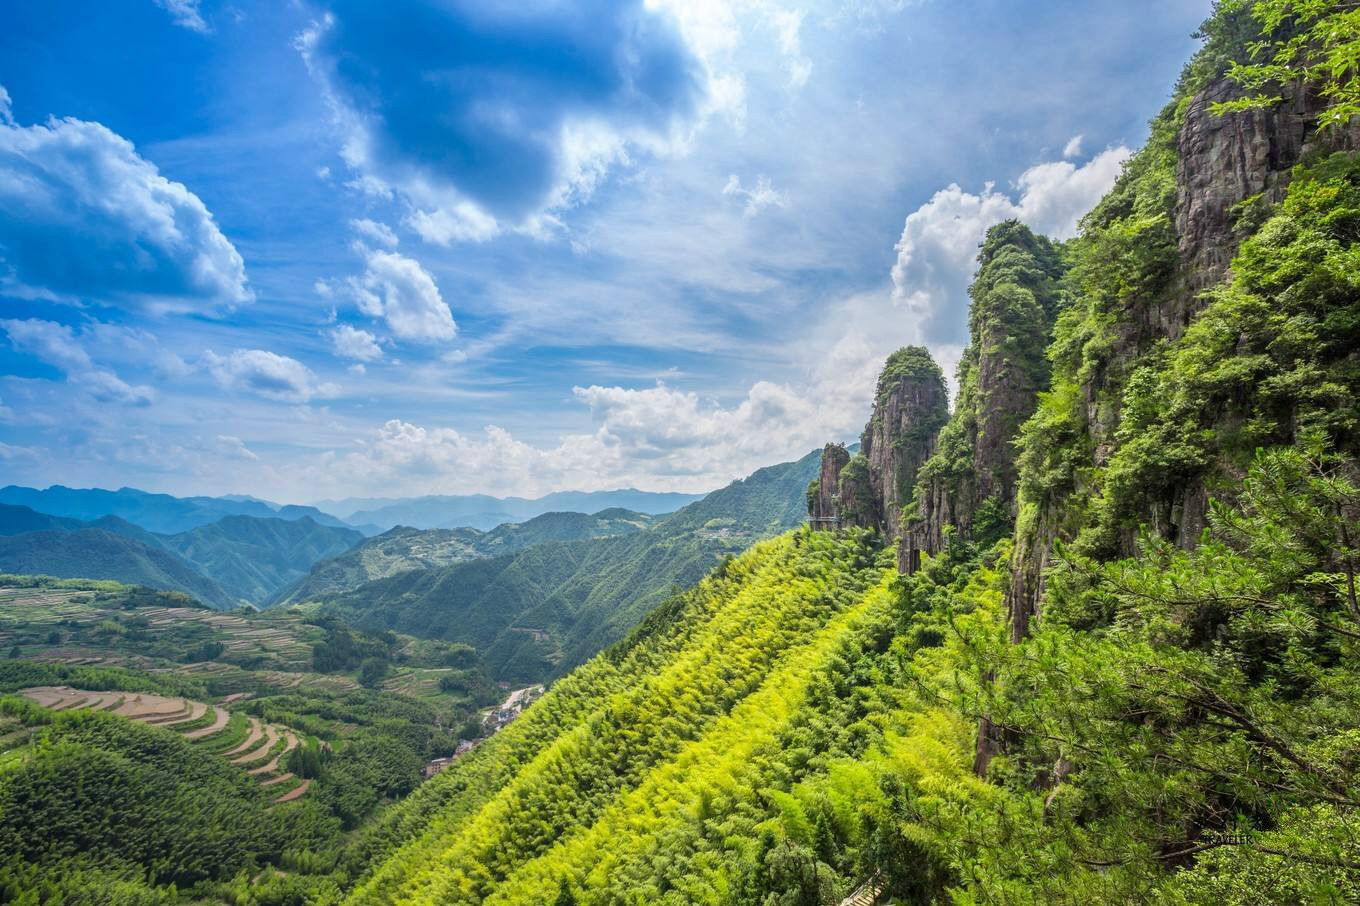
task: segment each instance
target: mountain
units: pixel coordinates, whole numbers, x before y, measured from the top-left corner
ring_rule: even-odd
[[[43,514],[22,506],[0,505],[0,536],[10,536],[8,564],[52,564],[56,572],[36,571],[67,578],[115,579],[161,589],[193,592],[194,587],[203,590],[204,601],[218,607],[234,606],[238,602],[262,603],[305,576],[317,561],[346,552],[364,540],[362,533],[350,528],[319,525],[306,515],[294,520],[240,516],[225,517],[212,524],[171,535],[153,533],[113,515],[88,522]],[[54,549],[51,533],[78,533],[79,539],[65,539]],[[79,542],[83,539],[91,544],[86,566],[80,563]],[[105,535],[121,537],[125,542],[114,546]],[[2,567],[6,572],[24,572],[19,568]]]
[[[280,505],[238,496],[218,498],[206,497],[181,498],[126,488],[115,491],[100,489],[76,489],[55,485],[42,490],[11,485],[0,489],[0,504],[25,506],[41,513],[87,521],[111,515],[119,517],[149,531],[166,534],[175,534],[215,522],[227,515],[240,515],[291,520],[307,517],[319,524],[337,527],[349,527],[339,519],[310,506]]]
[[[981,245],[954,408],[945,408],[943,375],[924,347],[904,347],[886,361],[858,453],[830,443],[811,473],[806,499],[816,524],[757,545],[651,612],[625,639],[560,679],[526,714],[422,787],[354,841],[348,859],[357,878],[347,903],[545,904],[1119,903],[1248,904],[1360,901],[1360,267],[1360,91],[1350,66],[1360,40],[1350,5],[1216,4],[1204,41],[1141,149],[1070,241],[1055,245],[1015,221],[993,226]]]
[[[429,529],[471,527],[489,531],[504,523],[519,523],[550,512],[594,513],[604,509],[617,508],[652,515],[667,514],[699,499],[702,495],[651,492],[623,489],[598,492],[559,492],[533,499],[516,497],[498,498],[486,495],[438,496],[399,499],[387,498],[351,498],[344,500],[318,502],[328,511],[343,515],[347,522],[355,525],[370,524],[390,528],[400,525]]]
[[[536,544],[511,555],[404,572],[326,598],[326,611],[355,626],[372,631],[391,629],[411,635],[466,643],[477,647],[494,679],[530,683],[558,675],[626,634],[646,613],[678,589],[693,585],[723,557],[740,552],[756,540],[784,531],[803,522],[804,490],[820,463],[815,452],[798,461],[765,468],[655,522],[645,530],[614,537]]]
[[[571,541],[625,534],[643,529],[654,520],[652,516],[621,509],[607,509],[593,515],[577,513],[547,513],[523,523],[504,524],[487,533],[471,528],[422,530],[403,526],[392,529],[339,556],[317,563],[305,580],[281,593],[276,603],[322,600],[359,588],[364,583],[412,570],[437,568],[468,560],[507,555],[535,545],[552,541]]]
[[[0,572],[25,575],[47,575],[63,578],[111,579],[128,584],[186,593],[215,608],[226,609],[235,606],[236,600],[215,582],[202,574],[191,564],[170,550],[100,528],[31,531],[0,538]]]
[[[279,591],[303,578],[318,561],[348,552],[365,539],[357,530],[318,524],[307,516],[292,520],[279,518],[262,519],[248,516],[228,516],[214,523],[159,539],[164,547],[179,554],[234,597],[254,603],[265,603]]]
[[[0,536],[10,536],[36,531],[72,531],[86,526],[81,521],[59,517],[37,512],[25,506],[0,505]]]

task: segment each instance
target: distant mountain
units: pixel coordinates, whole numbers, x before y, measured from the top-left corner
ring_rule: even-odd
[[[478,649],[494,678],[518,683],[555,677],[625,635],[642,617],[676,590],[694,584],[724,556],[742,551],[754,541],[799,525],[805,517],[805,491],[820,465],[820,450],[794,462],[762,469],[636,532],[615,537],[537,544],[510,555],[401,572],[328,599],[326,611],[367,630],[395,629],[406,634],[469,643]]]
[[[216,583],[172,551],[99,528],[79,528],[74,530],[42,530],[0,537],[0,572],[27,575],[39,574],[67,578],[112,579],[124,583],[186,593],[215,608],[228,609],[237,602]]]
[[[402,525],[425,529],[470,527],[489,530],[506,523],[521,523],[549,512],[595,513],[608,508],[619,508],[651,515],[667,514],[700,499],[702,495],[648,492],[630,489],[599,492],[558,492],[534,499],[516,497],[498,498],[487,495],[433,496],[413,498],[355,498],[321,501],[317,504],[357,526],[368,523],[386,528]]]
[[[161,538],[163,546],[179,554],[233,596],[256,604],[266,602],[280,590],[302,579],[318,561],[342,554],[362,542],[365,536],[353,529],[318,524],[307,516],[293,520],[277,518],[263,519],[246,516],[228,516],[212,524]]]
[[[12,485],[0,489],[0,504],[25,506],[40,513],[88,521],[111,515],[116,516],[149,531],[166,534],[174,534],[216,522],[226,516],[235,515],[291,520],[307,517],[321,525],[345,527],[347,523],[312,506],[280,505],[241,496],[183,498],[126,488],[113,491],[102,489],[77,489],[56,485],[42,490]]]
[[[470,560],[507,555],[535,545],[555,541],[574,541],[626,534],[642,530],[654,521],[653,516],[612,507],[592,515],[577,513],[547,513],[523,523],[504,524],[487,533],[473,528],[445,529],[421,529],[399,526],[337,557],[318,563],[304,581],[282,594],[276,603],[326,599],[353,590],[368,582],[411,570],[437,568]]]
[[[230,607],[242,601],[261,604],[306,575],[317,561],[343,553],[363,541],[363,535],[354,529],[316,524],[309,516],[294,520],[229,515],[212,524],[171,535],[150,532],[114,515],[89,522],[44,514],[22,506],[0,505],[0,535],[8,539],[8,561],[0,561],[0,572],[40,572],[65,578],[112,579],[198,595],[213,606]],[[77,538],[54,542],[53,534],[75,534]],[[113,546],[105,535],[121,538],[125,543]],[[89,549],[82,555],[81,543],[88,543]]]

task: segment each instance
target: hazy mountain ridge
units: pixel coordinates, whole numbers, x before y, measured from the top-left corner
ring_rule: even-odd
[[[314,507],[293,505],[275,505],[252,498],[233,497],[179,497],[124,487],[115,491],[97,488],[79,489],[56,485],[41,489],[10,485],[0,489],[0,504],[24,506],[41,513],[88,521],[111,515],[116,516],[150,531],[165,534],[175,534],[215,522],[226,516],[234,515],[293,520],[309,517],[318,524],[336,527],[350,527],[347,523]]]
[[[374,524],[388,529],[401,525],[425,529],[471,527],[486,531],[506,523],[522,522],[552,512],[596,513],[604,509],[618,508],[651,515],[671,513],[683,506],[701,499],[704,495],[619,489],[595,492],[566,491],[556,492],[537,498],[508,497],[500,498],[487,495],[442,495],[411,498],[353,498],[319,501],[316,506],[341,515],[346,521],[356,524]]]
[[[417,529],[401,525],[367,541],[351,551],[318,563],[301,582],[279,594],[275,604],[324,599],[354,590],[367,582],[383,579],[412,570],[433,569],[475,559],[505,556],[540,543],[584,540],[639,531],[654,521],[650,515],[614,508],[591,515],[579,513],[547,513],[522,523],[503,524],[488,533],[472,528],[444,529]]]
[[[316,524],[308,515],[294,520],[231,515],[211,524],[170,535],[151,532],[113,515],[89,521],[47,515],[22,506],[0,505],[0,571],[74,578],[106,579],[192,594],[217,608],[235,607],[239,602],[263,603],[287,585],[304,576],[318,560],[349,550],[364,539],[361,533],[349,528]]]
[[[388,628],[411,635],[465,642],[477,648],[494,678],[518,682],[536,681],[557,675],[625,635],[643,616],[675,591],[695,584],[723,557],[740,552],[755,541],[802,524],[805,488],[819,465],[817,452],[797,461],[764,468],[654,522],[647,530],[601,539],[540,544],[506,557],[409,571],[370,583],[327,599],[327,612],[370,632]]]

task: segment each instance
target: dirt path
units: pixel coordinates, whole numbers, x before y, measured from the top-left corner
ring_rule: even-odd
[[[208,706],[203,702],[187,702],[189,709],[187,715],[174,719],[156,723],[161,726],[168,727],[174,727],[181,724],[194,722],[203,717],[207,710]]]
[[[250,730],[247,735],[244,741],[235,748],[225,753],[223,753],[225,757],[231,757],[247,750],[255,745],[261,738],[264,732],[257,718],[253,717],[249,717]]]
[[[298,746],[298,739],[292,732],[284,731],[285,746],[271,761],[264,765],[250,770],[246,773],[253,776],[276,772],[278,768],[280,761]]]
[[[311,779],[304,779],[300,785],[274,800],[277,803],[283,803],[295,800],[299,798],[306,793],[311,783]]]
[[[278,740],[277,728],[272,725],[265,725],[264,730],[264,741],[255,749],[247,751],[240,755],[230,759],[233,764],[246,764],[265,756]]]
[[[212,723],[204,727],[184,733],[185,739],[191,741],[208,737],[222,731],[230,720],[231,714],[224,708],[216,708],[215,717]]]

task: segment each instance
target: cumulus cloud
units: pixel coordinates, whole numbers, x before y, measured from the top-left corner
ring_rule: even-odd
[[[370,251],[367,256],[366,269],[362,275],[349,279],[349,286],[354,300],[363,313],[373,317],[382,317],[395,337],[416,342],[429,343],[452,340],[457,332],[456,324],[432,277],[415,260],[393,252]]]
[[[351,451],[329,453],[307,476],[308,483],[332,483],[338,492],[383,492],[399,487],[406,493],[479,492],[534,495],[564,488],[598,489],[627,486],[694,491],[715,488],[764,466],[805,454],[828,439],[827,411],[808,395],[783,384],[765,381],[755,383],[744,397],[728,405],[661,384],[641,389],[606,386],[575,387],[574,398],[589,408],[595,427],[592,433],[570,434],[545,447],[526,443],[494,424],[475,435],[444,427],[429,427],[398,419],[388,421]],[[847,416],[843,409],[831,417],[844,421]],[[863,422],[863,412],[849,415]]]
[[[314,374],[302,363],[292,358],[261,349],[236,350],[224,357],[210,351],[205,354],[205,361],[214,380],[224,390],[249,393],[270,400],[293,403],[305,403],[315,397],[334,396],[338,389],[332,385],[318,383]]]
[[[340,325],[329,333],[335,353],[341,357],[356,360],[361,362],[372,361],[382,358],[383,353],[374,335],[364,330],[355,328],[349,325]],[[358,373],[363,374],[362,369]]]
[[[211,30],[208,24],[202,15],[200,7],[200,0],[155,0],[158,6],[166,10],[171,16],[175,24],[190,30],[205,34]]]
[[[763,208],[772,206],[782,208],[787,207],[787,199],[783,194],[775,190],[769,176],[759,175],[753,188],[745,188],[736,174],[731,174],[722,191],[722,195],[745,199],[744,214],[748,217],[756,216]]]
[[[437,4],[376,4],[358,0],[341,0],[297,41],[309,67],[328,93],[345,137],[342,155],[365,184],[379,190],[398,190],[425,214],[447,213],[464,225],[469,218],[458,206],[471,205],[484,220],[517,227],[586,193],[606,168],[633,148],[659,150],[696,114],[706,92],[704,68],[685,43],[670,17],[643,0],[589,0],[583,3],[488,4],[463,0]],[[431,234],[463,239],[469,229],[449,229]]]
[[[238,437],[230,435],[218,435],[216,439],[222,453],[230,458],[249,461],[259,461],[259,456],[249,449],[245,443]]]
[[[352,229],[360,235],[380,245],[390,248],[396,247],[399,243],[398,238],[391,228],[385,224],[365,218],[351,220],[350,224]]]
[[[12,103],[11,98],[4,86],[0,84],[0,125],[14,125],[12,113]]]
[[[79,340],[70,326],[39,319],[0,320],[0,328],[5,331],[16,350],[31,355],[60,370],[71,384],[83,388],[95,401],[121,403],[140,406],[149,405],[155,398],[154,390],[148,386],[128,384],[111,371],[97,366]]]
[[[1082,149],[1084,137],[1081,133],[1072,137],[1066,144],[1063,151],[1063,155],[1064,159],[1072,159],[1080,156]]]
[[[89,300],[209,313],[251,301],[242,257],[222,233],[201,200],[182,184],[167,179],[126,140],[99,124],[65,117],[25,127],[14,124],[6,101],[0,105],[0,271],[0,289],[18,296],[72,302]]]
[[[980,193],[969,193],[955,183],[935,193],[933,197],[906,218],[892,273],[895,298],[919,325],[922,339],[929,343],[960,344],[966,340],[967,286],[974,272],[978,246],[990,226],[1014,218],[1047,235],[1066,239],[1075,234],[1079,220],[1113,184],[1131,151],[1124,147],[1108,149],[1081,167],[1067,161],[1041,163],[1024,172],[1016,182],[1019,200],[987,183]]]

